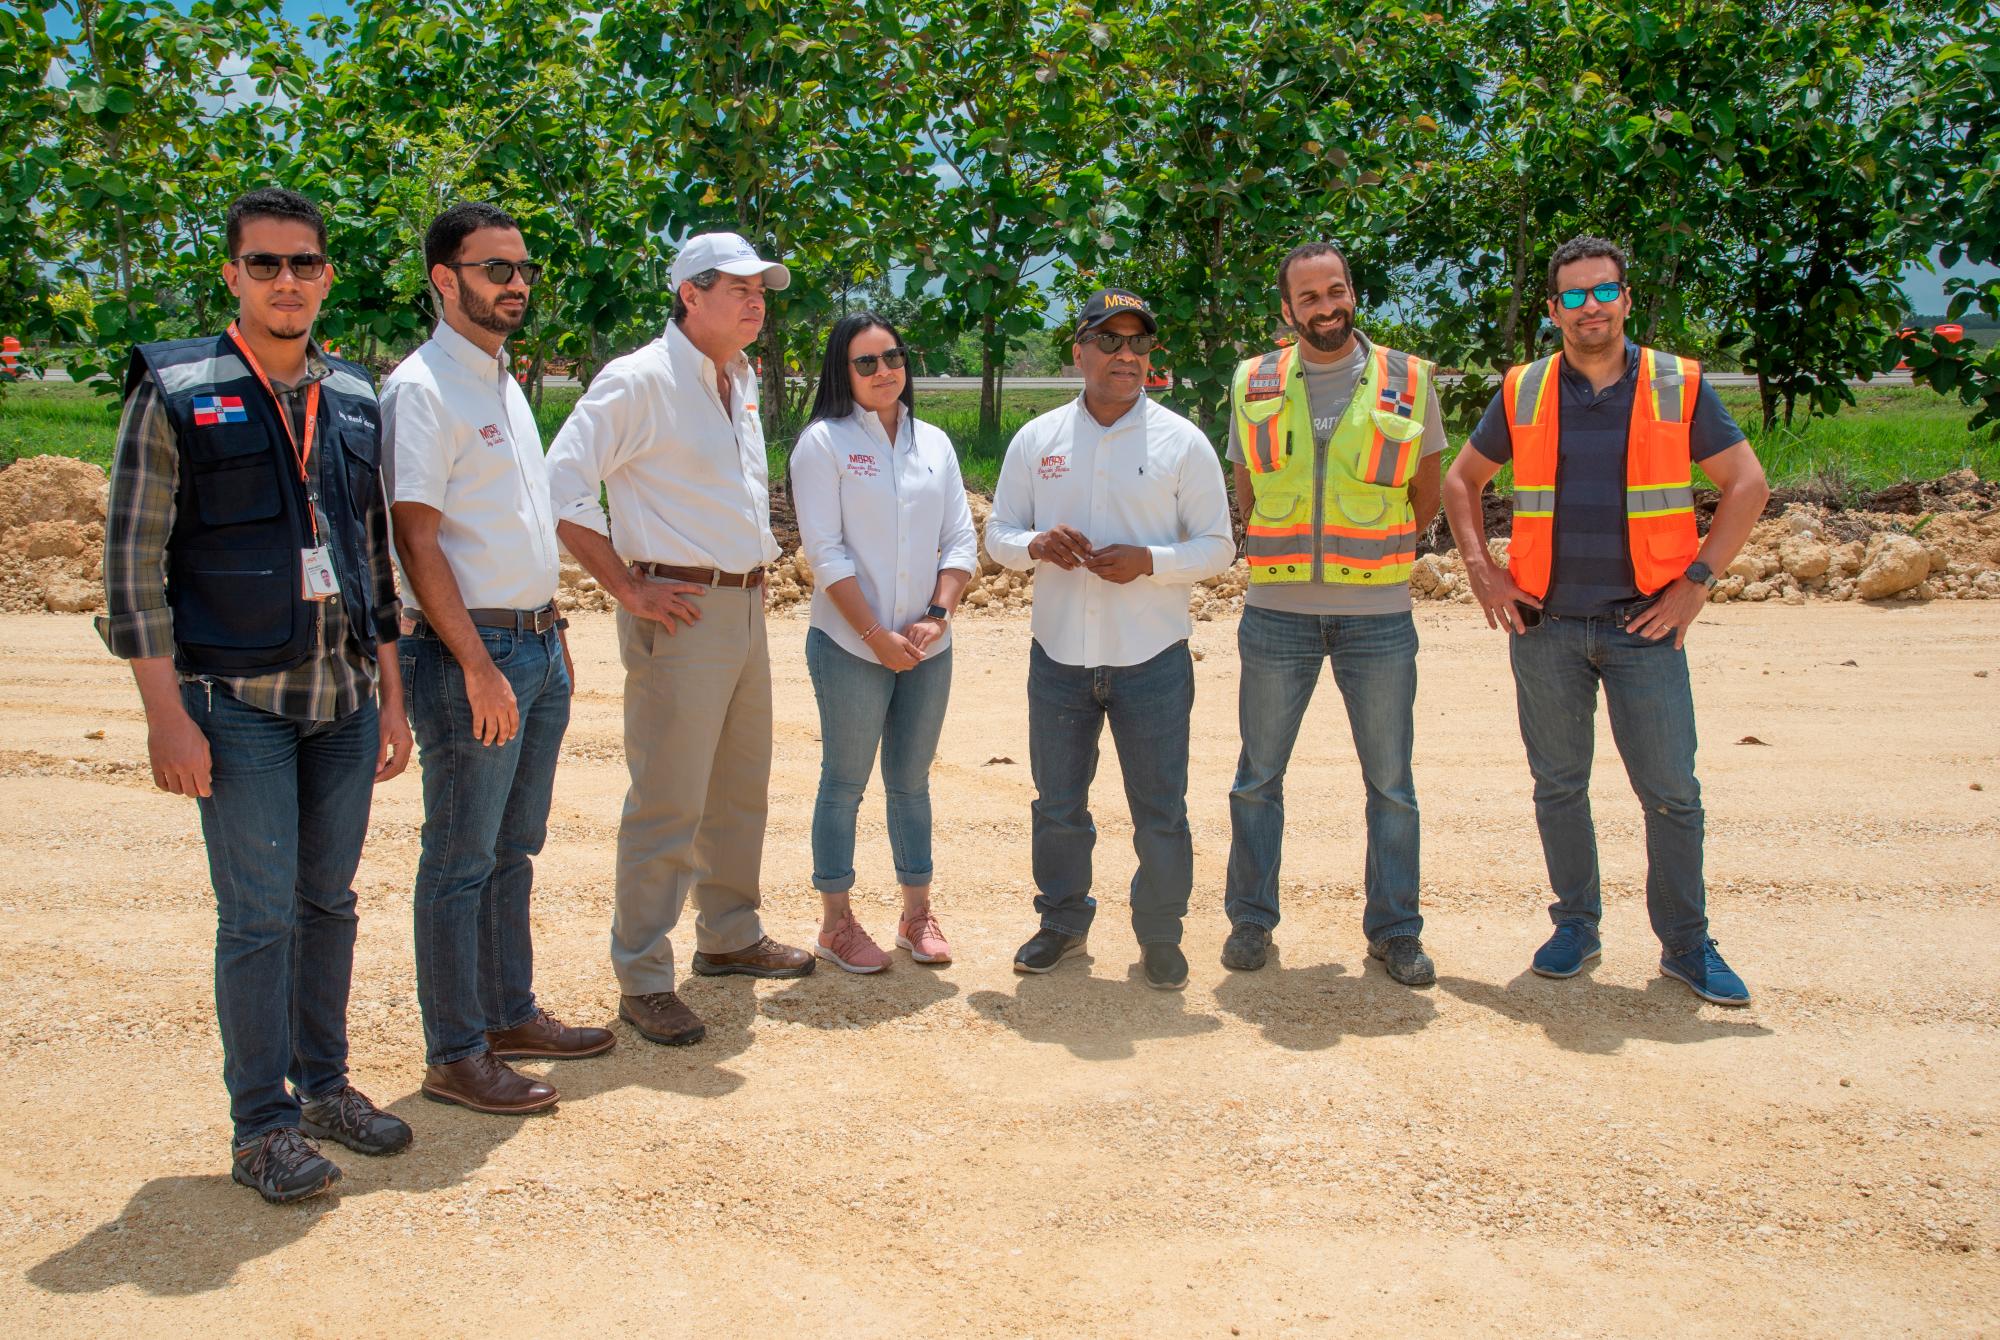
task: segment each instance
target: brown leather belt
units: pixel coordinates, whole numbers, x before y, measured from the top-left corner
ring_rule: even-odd
[[[630,568],[637,574],[717,587],[742,588],[755,588],[764,585],[765,573],[761,567],[746,573],[731,573],[711,568],[686,567],[634,560]]]
[[[477,627],[504,628],[523,633],[543,633],[552,628],[568,626],[554,604],[550,603],[538,609],[520,611],[502,608],[473,608],[466,611],[471,622]],[[412,632],[435,635],[435,628],[420,611],[411,611]]]

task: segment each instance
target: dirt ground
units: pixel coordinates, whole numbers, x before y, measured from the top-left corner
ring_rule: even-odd
[[[689,1051],[655,1048],[626,1030],[607,1058],[547,1067],[565,1102],[544,1118],[488,1118],[422,1101],[408,894],[421,812],[415,771],[383,789],[358,883],[363,915],[351,1017],[355,1082],[416,1126],[415,1148],[388,1161],[347,1154],[339,1193],[276,1209],[228,1181],[226,1112],[211,1005],[212,906],[193,805],[151,790],[137,696],[81,617],[0,617],[0,1105],[0,1310],[12,1334],[1280,1335],[2000,1335],[2000,604],[1712,608],[1691,642],[1701,715],[1714,933],[1758,997],[1747,1011],[1705,1006],[1659,973],[1644,914],[1639,815],[1602,731],[1596,808],[1609,898],[1602,965],[1568,984],[1527,974],[1548,901],[1501,639],[1464,608],[1423,607],[1417,765],[1433,990],[1404,990],[1366,958],[1359,928],[1361,790],[1337,696],[1324,679],[1292,773],[1279,960],[1253,976],[1219,967],[1236,681],[1233,620],[1201,624],[1192,789],[1197,886],[1186,938],[1194,979],[1180,996],[1141,986],[1121,892],[1133,864],[1115,760],[1098,777],[1100,915],[1089,958],[1042,979],[1016,978],[1010,954],[1031,929],[1024,616],[966,621],[936,781],[938,905],[958,963],[789,982],[688,981],[710,1036]],[[578,619],[581,688],[536,897],[538,984],[545,1004],[574,1021],[609,1021],[617,999],[606,959],[613,839],[624,783],[611,618]],[[818,752],[800,616],[773,619],[780,706],[766,878],[769,929],[802,944],[812,931],[808,829]],[[878,788],[864,806],[859,906],[884,938],[894,915]]]

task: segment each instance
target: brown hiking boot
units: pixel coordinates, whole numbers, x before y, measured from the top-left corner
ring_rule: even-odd
[[[808,951],[780,944],[767,935],[749,947],[731,953],[711,955],[698,951],[693,957],[691,968],[698,974],[708,976],[739,974],[762,978],[794,978],[809,975],[815,967],[815,957]]]
[[[444,1065],[429,1066],[421,1087],[425,1096],[433,1101],[452,1104],[492,1115],[524,1115],[554,1108],[560,1096],[551,1085],[516,1072],[490,1050]]]
[[[705,1036],[705,1024],[673,991],[621,996],[619,1015],[648,1040],[669,1046],[688,1046],[702,1041]]]
[[[510,1029],[486,1032],[486,1039],[491,1053],[503,1060],[546,1058],[555,1059],[575,1059],[597,1055],[612,1049],[616,1036],[608,1029],[567,1026],[543,1009],[537,1014],[525,1023]]]

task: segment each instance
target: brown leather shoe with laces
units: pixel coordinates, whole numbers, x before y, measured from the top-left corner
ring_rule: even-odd
[[[665,1045],[686,1046],[701,1042],[705,1036],[705,1024],[673,991],[621,996],[619,1015],[648,1040]]]
[[[616,1036],[608,1029],[568,1026],[544,1010],[538,1010],[536,1015],[525,1023],[510,1029],[486,1032],[486,1038],[490,1051],[503,1060],[544,1058],[559,1059],[575,1059],[597,1055],[612,1049]]]
[[[707,976],[738,974],[762,978],[794,978],[809,975],[815,968],[815,957],[808,951],[780,944],[767,935],[747,948],[730,953],[712,955],[697,951],[692,960],[693,972]]]
[[[555,1106],[560,1095],[547,1083],[516,1072],[489,1050],[445,1065],[430,1065],[421,1086],[425,1098],[492,1115],[519,1115],[545,1111]]]

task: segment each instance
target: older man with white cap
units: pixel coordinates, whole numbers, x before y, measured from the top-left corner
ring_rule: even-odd
[[[763,603],[764,566],[779,555],[769,522],[768,477],[755,374],[744,352],[764,324],[766,290],[786,288],[790,273],[733,233],[708,233],[689,238],[670,270],[677,297],[664,335],[599,371],[551,446],[548,468],[558,535],[565,547],[617,599],[630,785],[620,824],[611,953],[621,992],[620,1015],[649,1041],[690,1045],[704,1037],[704,1024],[676,995],[671,933],[690,894],[696,904],[696,974],[794,978],[812,972],[813,956],[765,936],[760,917],[760,870],[772,745],[772,694]]]

